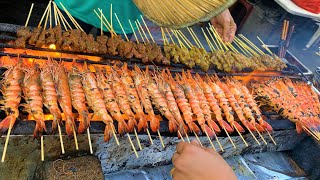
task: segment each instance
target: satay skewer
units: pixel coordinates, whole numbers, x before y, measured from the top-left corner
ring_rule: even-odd
[[[197,44],[198,48],[199,48],[203,47],[200,41],[199,43],[196,37],[195,37],[191,30],[191,28],[187,27],[187,29],[189,33],[192,37],[195,43]]]
[[[185,46],[182,42],[179,37],[175,32],[175,31],[171,29],[171,31],[177,40],[181,48],[187,48]]]
[[[60,24],[60,20],[61,18],[61,22],[66,31],[68,31],[68,30],[65,23],[64,22],[64,21],[61,16],[59,12],[59,10],[56,4],[55,3],[54,1],[53,3],[54,7],[56,10],[58,19],[57,19],[59,26]]]
[[[234,37],[234,41],[235,43],[242,51],[247,53],[249,57],[250,56],[253,56],[254,54],[248,50],[238,38],[239,37]]]
[[[239,38],[238,37],[234,37],[234,40],[238,41],[239,44],[245,49],[249,52],[254,56],[259,56],[255,51],[246,44]]]
[[[176,31],[181,37],[186,44],[190,47],[194,46],[193,45],[187,38],[183,33],[181,30],[176,30]]]
[[[210,28],[209,28],[212,32],[216,38],[218,42],[218,43],[222,44],[222,46],[227,52],[229,50],[227,46],[225,44],[220,36],[216,30],[213,26],[214,25],[209,24],[210,26]]]
[[[118,22],[125,37],[127,41],[130,41],[128,38],[126,33],[118,17],[116,13],[114,13],[115,16]],[[101,11],[100,11],[101,13],[103,12]]]
[[[102,16],[103,14],[101,10],[101,14],[100,25],[100,29],[101,33],[100,31],[102,37],[103,35],[103,25]]]
[[[46,29],[47,23],[49,16],[50,12],[49,9],[46,15],[45,23],[43,29],[44,31]],[[50,2],[49,8],[51,8],[51,4]]]
[[[51,30],[52,27],[52,3],[50,3],[49,12],[49,26]]]
[[[70,30],[72,30],[72,28],[61,12],[57,6],[56,4],[56,9],[62,21],[63,22],[67,25]],[[65,30],[68,31],[68,29]],[[53,3],[55,4],[54,1]]]
[[[167,28],[165,28],[165,31],[168,33],[169,37],[173,44],[175,44],[175,42]]]
[[[107,23],[110,28],[110,32],[113,38],[113,35],[117,35],[118,34],[114,31],[113,27],[104,15],[103,13],[103,18],[106,23]],[[102,12],[102,9],[98,8],[99,12]]]
[[[113,7],[111,2],[110,7],[110,24],[112,28],[113,26]]]

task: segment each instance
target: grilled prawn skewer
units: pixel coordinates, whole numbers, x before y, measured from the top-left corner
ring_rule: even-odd
[[[45,123],[44,120],[45,120],[43,110],[43,100],[41,92],[42,90],[40,82],[40,72],[37,66],[39,66],[36,64],[32,64],[30,68],[26,70],[24,79],[23,84],[23,91],[27,104],[24,106],[26,111],[31,115],[33,116],[36,122],[36,125],[33,136],[38,138],[39,137],[43,134],[43,131],[46,131]]]
[[[89,105],[97,116],[105,123],[104,138],[105,142],[110,140],[112,136],[115,136],[115,129],[113,124],[113,120],[109,114],[108,114],[104,101],[102,92],[99,90],[96,79],[95,75],[87,69],[83,71],[82,79],[83,89],[84,89],[87,101]]]
[[[86,99],[84,90],[82,84],[82,78],[79,70],[75,67],[74,66],[68,74],[68,79],[71,95],[72,105],[76,110],[77,111],[79,116],[78,119],[80,123],[79,124],[78,133],[83,133],[90,125],[89,111],[86,105]]]
[[[136,65],[135,67],[134,73],[133,77],[135,86],[136,89],[142,105],[144,109],[148,115],[150,119],[150,127],[153,132],[157,132],[158,131],[160,127],[160,123],[158,119],[156,117],[153,110],[152,103],[150,99],[150,95],[147,89],[147,83],[146,83],[148,78],[146,77],[148,73],[148,68],[147,68],[145,73],[143,73]]]
[[[126,133],[128,129],[127,125],[123,117],[122,116],[120,109],[117,103],[116,102],[116,98],[113,91],[111,87],[112,82],[109,76],[100,69],[96,68],[96,76],[99,81],[97,81],[98,86],[103,95],[105,104],[107,109],[110,114],[118,123],[118,133],[122,135]],[[107,75],[108,77],[104,76]]]
[[[21,68],[22,60],[18,60],[17,64],[13,66],[8,66],[7,69],[4,74],[2,82],[2,87],[1,91],[3,95],[3,100],[0,101],[1,106],[2,104],[1,110],[4,110],[6,114],[6,118],[1,121],[0,126],[0,130],[1,132],[5,132],[8,128],[12,128],[15,123],[15,122],[19,115],[19,112],[18,107],[20,103],[21,99],[22,89],[21,85],[24,77],[24,73]]]
[[[54,84],[53,73],[53,65],[52,63],[49,59],[47,64],[43,67],[42,67],[40,75],[41,84],[43,91],[43,102],[44,106],[48,109],[53,116],[52,129],[52,133],[56,132],[57,127],[61,122],[62,117],[61,116],[61,111],[58,104],[58,95],[55,88]]]

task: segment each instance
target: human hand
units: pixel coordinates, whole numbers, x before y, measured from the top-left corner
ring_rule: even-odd
[[[189,143],[183,142],[179,142],[176,148],[176,153],[173,154],[172,160],[174,168],[172,172],[172,176],[174,180],[236,180],[237,178],[230,166],[226,162],[217,152],[210,148],[204,148],[199,145],[195,142]]]
[[[235,34],[237,27],[228,9],[227,9],[221,13],[213,18],[211,19],[211,23],[215,28],[219,34],[223,39],[224,42],[232,42],[235,35]]]

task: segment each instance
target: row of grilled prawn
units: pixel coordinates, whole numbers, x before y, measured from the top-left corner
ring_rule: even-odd
[[[15,120],[18,116],[18,108],[21,98],[21,90],[27,103],[24,107],[36,120],[35,136],[39,135],[45,129],[42,104],[48,109],[53,116],[53,132],[61,121],[61,113],[59,105],[66,118],[66,133],[71,136],[75,128],[72,107],[78,110],[80,125],[77,132],[81,133],[88,128],[90,121],[87,104],[106,125],[105,132],[105,140],[109,140],[114,133],[113,119],[118,122],[118,132],[121,134],[134,130],[137,125],[139,131],[147,129],[148,125],[145,112],[150,119],[150,127],[153,132],[159,130],[159,121],[155,116],[152,104],[168,119],[170,132],[178,132],[182,135],[192,131],[198,134],[201,130],[211,136],[221,131],[215,120],[225,130],[231,133],[234,127],[243,133],[243,127],[235,121],[235,114],[245,127],[253,131],[273,130],[263,119],[259,109],[253,98],[246,87],[237,81],[228,80],[225,84],[216,77],[207,77],[203,79],[199,76],[193,76],[189,73],[180,75],[172,76],[169,71],[158,73],[152,76],[147,72],[143,72],[138,68],[129,72],[125,64],[121,69],[114,68],[108,73],[98,67],[95,74],[79,66],[66,69],[62,63],[57,65],[50,61],[44,66],[40,68],[33,65],[27,68],[19,62],[17,66],[9,67],[4,76],[3,91],[4,99],[2,104],[8,116],[0,124],[1,130],[13,125]],[[127,124],[121,114],[125,114],[128,119]],[[201,128],[194,123],[193,116],[197,121]],[[139,119],[137,124],[135,117],[135,113]],[[227,124],[224,119],[228,120]]]
[[[293,82],[288,78],[281,79],[274,79],[264,82],[266,83],[254,84],[253,87],[256,94],[261,97],[261,101],[265,104],[270,106],[274,110],[284,117],[296,123],[296,130],[300,133],[305,130],[308,134],[308,128],[312,131],[320,131],[320,104],[318,96],[311,88],[311,86],[304,82]]]

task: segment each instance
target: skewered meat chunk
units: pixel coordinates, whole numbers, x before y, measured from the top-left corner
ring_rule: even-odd
[[[56,40],[55,33],[54,29],[51,28],[47,30],[47,32],[46,36],[47,36],[45,40],[46,47],[47,46],[48,46],[52,44],[55,44]]]
[[[107,45],[108,37],[106,36],[97,36],[97,39],[96,40],[99,45],[99,53],[104,54],[105,54],[109,51],[107,49]]]
[[[109,38],[107,42],[108,50],[109,54],[113,55],[117,55],[118,54],[117,50],[118,46],[119,45],[121,41],[123,41],[121,37],[119,36],[115,36],[110,38]]]
[[[91,34],[89,34],[85,40],[86,45],[87,49],[87,52],[94,53],[98,53],[99,51],[99,45],[94,39],[93,35]]]
[[[35,45],[41,32],[42,32],[42,27],[38,27],[34,29],[31,36],[28,41],[28,44],[31,45]]]
[[[53,30],[55,34],[56,40],[55,44],[57,49],[60,49],[61,44],[62,46],[63,41],[62,34],[62,30],[60,25],[58,25],[54,27]]]
[[[41,32],[36,42],[35,46],[41,48],[44,44],[45,46],[46,35],[47,31],[45,30],[41,31]]]

